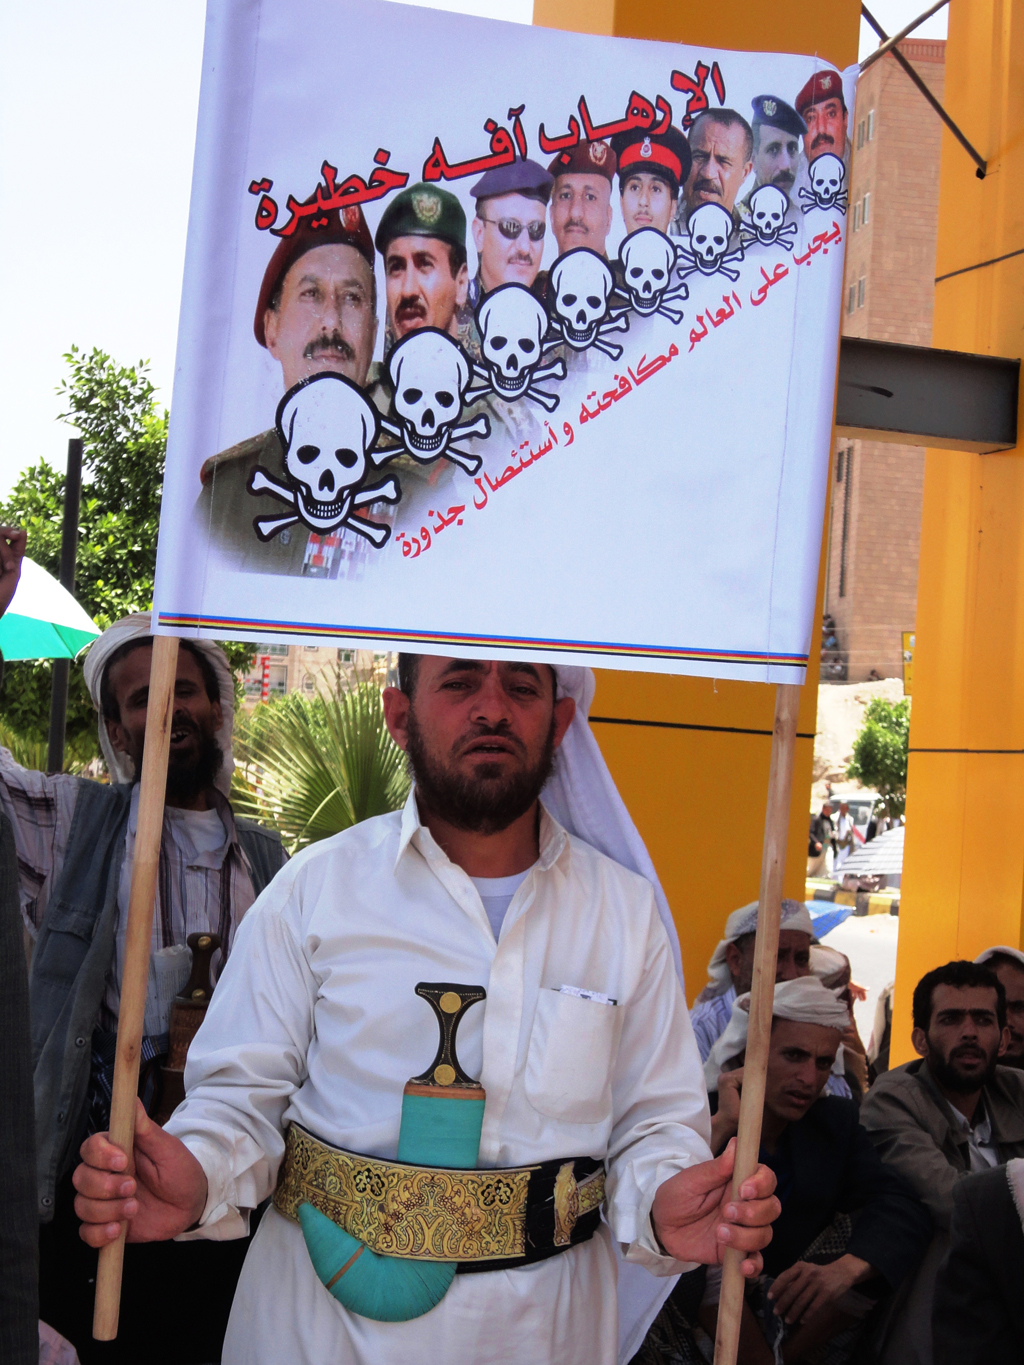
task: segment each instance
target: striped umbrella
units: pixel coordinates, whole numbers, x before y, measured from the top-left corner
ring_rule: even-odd
[[[19,584],[9,608],[0,620],[0,652],[6,661],[51,658],[75,658],[80,651],[100,634],[99,629],[74,598],[60,583],[31,559],[24,558]]]

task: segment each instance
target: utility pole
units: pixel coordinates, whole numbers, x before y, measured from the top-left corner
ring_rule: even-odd
[[[59,582],[73,596],[75,587],[77,544],[83,450],[82,438],[70,438],[68,444],[67,471],[66,475]],[[63,772],[70,661],[67,657],[52,660],[51,706],[47,765],[48,773]]]

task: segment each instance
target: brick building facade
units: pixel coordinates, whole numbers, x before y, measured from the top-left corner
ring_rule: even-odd
[[[885,56],[868,69],[859,83],[856,108],[849,130],[854,151],[847,222],[848,232],[843,313],[843,335],[925,346],[931,343],[938,205],[941,122],[892,56]],[[824,612],[834,620],[841,668],[850,681],[902,676],[902,631],[914,630],[924,469],[924,448],[864,441],[839,440],[833,472]],[[938,99],[942,100],[945,41],[907,39],[899,46]]]

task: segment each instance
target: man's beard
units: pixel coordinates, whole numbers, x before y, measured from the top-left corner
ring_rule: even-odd
[[[199,742],[198,750],[191,755],[178,757],[171,754],[168,761],[166,795],[168,803],[174,805],[186,805],[211,788],[223,764],[223,753],[214,736],[204,732],[189,718],[178,716],[172,720],[172,730],[188,729],[195,733]],[[136,780],[141,777],[144,752],[144,743],[133,756]]]
[[[304,359],[313,359],[321,353],[327,353],[340,360],[350,362],[355,359],[355,350],[336,329],[330,334],[324,333],[308,343],[303,352]]]
[[[990,1057],[984,1072],[967,1075],[961,1071],[958,1065],[958,1056],[965,1048],[954,1048],[948,1058],[944,1058],[934,1049],[929,1050],[928,1065],[936,1082],[941,1086],[956,1093],[967,1094],[973,1093],[990,1084],[994,1077],[999,1058],[996,1052]],[[979,1046],[968,1050],[984,1052]]]
[[[501,764],[480,760],[469,775],[456,772],[428,752],[414,712],[410,706],[407,724],[407,755],[419,796],[432,813],[457,829],[490,835],[502,831],[527,812],[538,798],[552,770],[554,761],[554,716],[540,757],[533,767],[506,774]],[[523,747],[504,727],[476,727],[470,735],[461,737],[454,749],[466,742],[493,736]]]

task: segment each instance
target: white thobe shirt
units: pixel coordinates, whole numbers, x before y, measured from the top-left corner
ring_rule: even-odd
[[[408,1323],[383,1324],[351,1314],[329,1295],[315,1275],[299,1228],[271,1208],[262,1221],[242,1273],[225,1342],[224,1365],[349,1365],[417,1365],[432,1359],[479,1365],[613,1365],[617,1338],[614,1238],[656,1276],[690,1268],[659,1253],[648,1218],[655,1191],[670,1175],[709,1157],[710,1122],[699,1059],[667,937],[649,883],[578,840],[542,812],[539,858],[513,897],[496,943],[474,883],[420,824],[414,792],[402,812],[369,820],[303,851],[282,870],[245,918],[186,1067],[187,1099],[166,1126],[196,1154],[209,1179],[209,1199],[197,1235],[223,1239],[244,1234],[249,1211],[274,1189],[291,1120],[334,1146],[393,1160],[397,1149],[403,1084],[430,1064],[438,1041],[430,1007],[413,992],[418,981],[484,985],[488,999],[466,1012],[456,1041],[461,1065],[486,1088],[479,1167],[511,1166],[585,1154],[607,1161],[606,1225],[590,1241],[528,1268],[457,1276],[443,1301],[427,1314]],[[595,991],[618,1002],[613,1006],[559,991],[562,984]]]

